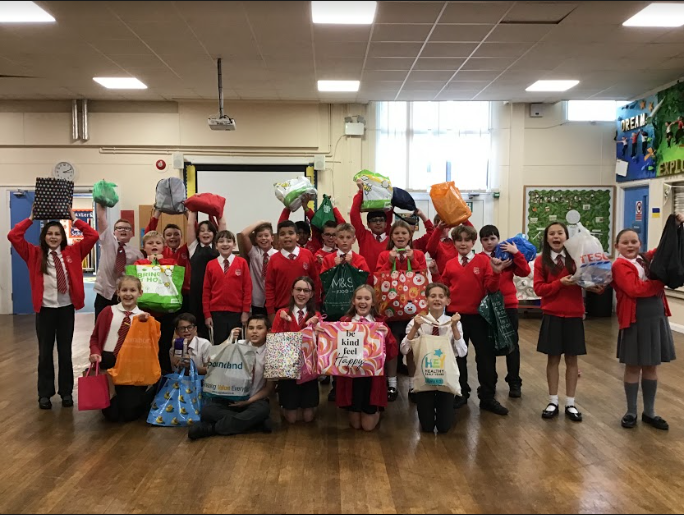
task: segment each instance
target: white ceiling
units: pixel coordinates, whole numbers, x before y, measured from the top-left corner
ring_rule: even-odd
[[[58,20],[55,24],[0,25],[0,75],[21,75],[35,78],[0,78],[0,99],[61,99],[70,98],[156,100],[217,99],[216,57],[223,57],[224,93],[226,99],[300,100],[330,102],[366,102],[372,100],[474,100],[555,101],[563,99],[629,99],[684,75],[684,29],[622,27],[621,23],[650,3],[625,1],[489,2],[381,1],[372,26],[312,25],[309,1],[262,2],[74,1],[37,1]],[[92,81],[93,76],[136,76],[150,87],[141,91],[108,91]],[[580,79],[580,84],[566,93],[526,93],[525,88],[538,79]],[[315,83],[318,79],[361,80],[359,93],[318,93]]]

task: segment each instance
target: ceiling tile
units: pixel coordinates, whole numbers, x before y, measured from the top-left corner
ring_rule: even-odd
[[[443,6],[444,2],[409,2],[387,1],[378,2],[375,23],[434,23],[436,20]]]
[[[325,58],[323,59],[336,58],[353,58],[362,59],[366,56],[367,43],[363,42],[351,42],[349,43],[341,43],[317,44],[314,50],[316,59]]]
[[[467,60],[463,58],[427,58],[421,56],[416,62],[414,70],[429,70],[440,71],[442,70],[455,71]]]
[[[472,71],[460,70],[456,75],[452,81],[491,81],[495,79],[499,76],[501,72],[497,71]]]
[[[473,43],[427,43],[421,54],[421,57],[431,57],[454,58],[466,58],[470,56],[473,51],[477,48],[477,44]]]
[[[485,42],[477,49],[473,56],[474,57],[478,57],[485,58],[489,57],[494,58],[516,58],[520,57],[532,47],[533,43],[489,43]]]
[[[446,81],[407,81],[401,91],[430,91],[437,92],[442,89],[445,85]]]
[[[375,24],[373,31],[372,38],[372,42],[424,42],[433,26],[432,24]]]
[[[402,90],[397,97],[396,100],[401,101],[433,101],[437,91],[422,91]]]
[[[494,26],[482,24],[477,25],[471,24],[438,24],[430,37],[430,42],[473,42],[480,43],[484,38]]]
[[[314,40],[316,44],[321,43],[354,42],[366,42],[370,39],[371,25],[344,25],[322,24],[313,24],[313,28]]]
[[[514,58],[476,58],[474,57],[467,60],[463,66],[462,70],[487,71],[501,71],[509,67],[515,60]]]
[[[371,43],[369,53],[369,57],[404,57],[415,58],[421,49],[422,45],[421,43]]]
[[[377,58],[369,57],[366,61],[365,68],[369,70],[410,70],[415,60],[414,58]]]
[[[517,22],[558,23],[576,8],[579,3],[563,2],[554,2],[530,1],[528,2],[515,2],[514,6],[504,18],[504,22]]]
[[[362,79],[364,82],[369,81],[375,82],[378,81],[403,81],[407,75],[407,71],[370,71],[366,70],[363,74]]]
[[[344,58],[340,59],[319,59],[317,55],[316,68],[316,73],[320,76],[321,73],[327,73],[340,74],[350,76],[357,78],[361,75],[363,64],[363,59],[348,59]]]
[[[621,2],[618,9],[615,8],[617,5],[607,1],[583,1],[578,3],[577,6],[562,22],[565,23],[585,26],[590,25],[619,25],[650,4],[650,2],[627,1]]]
[[[440,23],[473,23],[496,24],[513,4],[515,2],[450,2],[445,11],[440,19]]]
[[[501,24],[496,26],[494,30],[489,36],[486,41],[488,43],[515,43],[536,42],[543,38],[548,39],[547,34],[557,26],[549,24],[515,24],[503,25]]]
[[[441,71],[428,71],[418,70],[414,69],[409,76],[409,80],[426,81],[441,81],[446,82],[452,77],[454,72],[449,70]]]

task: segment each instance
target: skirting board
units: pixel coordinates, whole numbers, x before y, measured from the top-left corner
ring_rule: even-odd
[[[684,333],[684,325],[678,324],[671,322],[670,321],[670,326],[673,332],[674,331],[680,333]]]

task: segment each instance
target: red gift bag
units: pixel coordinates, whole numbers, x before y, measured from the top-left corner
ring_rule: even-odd
[[[396,261],[392,271],[379,271],[374,274],[374,283],[379,313],[389,321],[396,321],[409,320],[419,313],[427,309],[427,303],[425,292],[428,280],[425,271],[412,271],[409,260],[407,271],[396,271]]]
[[[99,374],[99,363],[92,364],[86,375],[78,378],[78,410],[80,411],[105,409],[110,406],[110,401],[109,382],[107,374]],[[95,366],[95,375],[91,374],[93,370],[93,366]]]
[[[207,214],[214,225],[218,228],[218,221],[223,215],[226,200],[224,197],[210,193],[198,193],[187,199],[184,206],[189,210],[195,212],[201,212]]]

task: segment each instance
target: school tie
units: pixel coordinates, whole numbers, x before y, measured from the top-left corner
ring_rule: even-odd
[[[224,258],[223,269],[225,275],[227,273],[230,266],[229,260],[225,259]]]
[[[263,257],[262,272],[262,276],[264,279],[266,278],[267,268],[269,260],[269,256],[267,252],[264,252]]]
[[[637,263],[639,263],[644,270],[645,277],[649,279],[650,279],[650,269],[649,265],[646,260],[643,257],[639,256],[636,259]]]
[[[122,275],[125,270],[126,260],[125,245],[123,242],[119,242],[115,262],[115,272],[117,277]]]
[[[131,320],[130,315],[133,313],[129,311],[124,311],[124,318],[118,332],[118,339],[115,348],[113,352],[115,356],[117,356],[124,342],[131,325]]]
[[[562,255],[559,254],[556,259],[556,263],[559,268],[561,268],[565,267],[565,263],[563,258]]]
[[[461,262],[463,267],[464,267],[468,264],[469,260],[467,256],[463,256]]]
[[[376,235],[376,239],[378,242],[382,242],[383,241],[382,239],[382,235]]]
[[[435,336],[439,336],[440,334],[440,330],[438,326],[433,326],[432,329],[432,335]]]
[[[365,317],[360,317],[359,320],[360,323],[364,323],[368,322],[368,319]]]
[[[289,256],[290,261],[291,260],[295,260],[297,256],[293,253],[292,252]]]
[[[297,315],[298,323],[299,326],[301,327],[304,321],[304,312],[300,310]]]
[[[56,272],[58,292],[61,294],[67,293],[67,281],[65,272],[61,261],[59,257],[55,251],[51,251],[51,255],[52,255]]]

